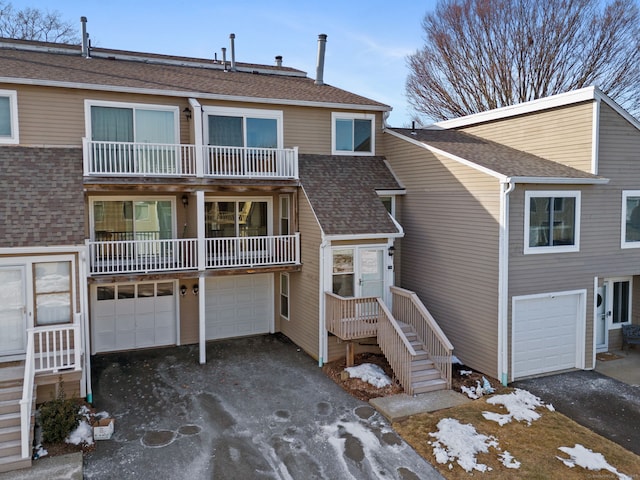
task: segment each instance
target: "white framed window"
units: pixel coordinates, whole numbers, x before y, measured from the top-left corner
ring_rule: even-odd
[[[179,110],[177,106],[85,100],[85,119],[87,136],[91,141],[157,144],[162,145],[174,145],[178,143],[179,135]]]
[[[18,124],[17,91],[6,90],[0,90],[0,144],[19,144]]]
[[[337,155],[375,155],[375,114],[360,114],[341,112],[332,112],[332,154]]]
[[[622,207],[621,230],[621,248],[640,248],[640,190],[622,191]]]
[[[524,254],[575,252],[579,251],[580,213],[581,196],[579,191],[526,191],[525,196],[524,244]]]
[[[91,197],[90,202],[90,209],[89,213],[91,229],[91,238],[96,241],[143,241],[163,240],[176,238],[176,225],[175,198],[167,196],[138,198],[132,197]]]
[[[289,195],[280,195],[280,206],[279,210],[280,220],[280,235],[290,235],[290,199]]]
[[[203,111],[206,117],[205,130],[205,143],[209,145],[237,147],[266,148],[283,148],[283,112],[279,110],[247,109],[228,107],[203,107]]]
[[[206,197],[205,202],[205,236],[208,238],[269,236],[273,234],[273,210],[272,197]]]
[[[53,261],[49,262],[38,262],[33,264],[35,315],[35,326],[41,326],[65,323],[72,323],[72,266],[71,261]]]
[[[396,199],[395,195],[379,195],[379,197],[388,212],[391,216],[395,218],[396,216]]]
[[[289,274],[285,272],[280,274],[280,314],[284,319],[289,320],[290,306],[290,281]]]

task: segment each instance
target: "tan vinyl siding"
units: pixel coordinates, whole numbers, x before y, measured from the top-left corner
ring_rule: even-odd
[[[387,135],[385,141],[387,158],[394,172],[407,189],[407,193],[402,199],[402,208],[399,220],[405,231],[405,236],[402,240],[402,275],[399,286],[416,291],[455,347],[454,354],[469,366],[495,376],[497,368],[497,328],[499,209],[499,184],[497,179],[443,157],[438,157],[424,149]]]
[[[551,160],[585,171],[591,172],[592,155],[591,157],[592,146],[593,102],[584,103],[536,112],[524,115],[461,128],[460,130]]]
[[[180,336],[179,341],[180,345],[195,344],[199,342],[199,297],[191,294],[193,286],[198,284],[198,278],[190,278],[188,279],[180,279],[177,284],[177,290],[175,293],[179,299],[179,332]],[[184,297],[180,296],[180,286],[185,285],[189,294]]]
[[[290,320],[281,320],[280,327],[282,332],[311,356],[316,359],[320,357],[319,348],[319,321],[320,255],[321,232],[306,196],[302,193],[298,198],[299,224],[301,251],[302,271],[290,273]]]
[[[640,170],[637,163],[637,154],[640,150],[640,132],[612,109],[603,103],[601,108],[599,148],[599,174],[610,179],[607,185],[581,186],[520,185],[511,193],[510,212],[510,268],[509,272],[510,296],[582,289],[587,289],[585,356],[587,369],[592,367],[593,349],[593,324],[594,278],[598,277],[600,285],[605,278],[632,276],[640,273],[640,249],[621,249],[622,190],[640,189]],[[580,251],[572,253],[556,253],[524,255],[524,196],[526,190],[581,190],[581,214]],[[619,332],[610,329],[609,344],[612,349],[619,345]],[[634,281],[634,305],[639,301]],[[634,307],[632,314],[637,322],[637,313]]]

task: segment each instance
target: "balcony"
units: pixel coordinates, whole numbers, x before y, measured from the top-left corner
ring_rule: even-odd
[[[233,147],[201,145],[187,145],[94,141],[83,138],[84,176],[106,176],[133,177],[148,176],[252,179],[298,179],[298,147],[286,149]]]
[[[95,241],[88,242],[90,261],[90,275],[140,273],[254,267],[286,265],[296,265],[300,263],[300,249],[299,234],[276,236],[207,238],[202,240],[204,244],[204,258],[199,258],[198,239],[150,239]]]

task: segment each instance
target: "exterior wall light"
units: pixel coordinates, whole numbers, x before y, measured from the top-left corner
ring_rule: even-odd
[[[393,245],[388,248],[388,253],[390,257],[394,257],[393,256],[395,252],[395,247]]]
[[[194,284],[192,288],[192,291],[193,295],[197,296],[199,293],[199,286],[198,284]]]
[[[186,285],[181,285],[180,288],[180,294],[181,296],[185,296],[187,292],[187,288]]]

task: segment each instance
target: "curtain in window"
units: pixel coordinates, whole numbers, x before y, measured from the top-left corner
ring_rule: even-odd
[[[97,141],[130,142],[134,142],[133,121],[133,110],[128,108],[120,108],[91,106],[92,140]]]
[[[136,143],[148,143],[175,144],[174,114],[172,111],[150,110],[136,109],[135,113]]]
[[[10,97],[0,97],[0,136],[6,137],[10,137],[12,135],[11,124]]]
[[[37,325],[47,325],[51,324],[71,322],[71,266],[70,262],[49,262],[35,264],[34,269],[35,285],[36,315]]]
[[[247,147],[266,148],[277,148],[277,119],[257,118],[246,118],[247,140]]]
[[[242,117],[219,116],[211,115],[208,117],[209,137],[209,145],[244,147],[243,121]]]

